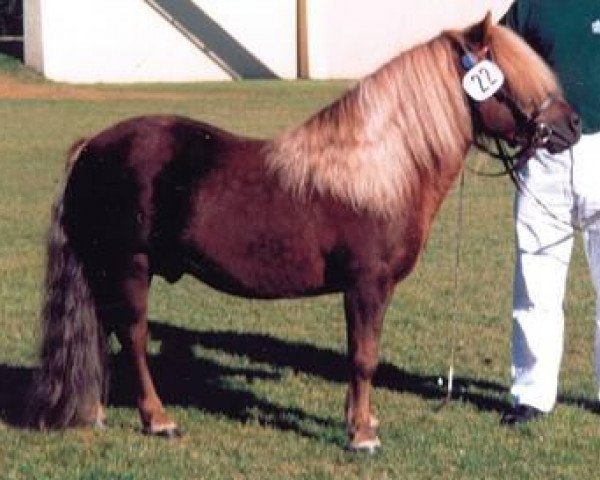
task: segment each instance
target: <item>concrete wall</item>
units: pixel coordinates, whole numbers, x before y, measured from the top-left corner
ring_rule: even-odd
[[[488,9],[492,11],[496,19],[501,18],[513,0],[368,0],[306,0],[307,9],[308,67],[310,77],[315,79],[360,77],[370,72],[405,48],[434,37],[444,29],[465,27],[483,18]]]
[[[39,72],[44,72],[42,41],[42,27],[41,23],[42,19],[41,10],[41,0],[25,0],[23,6],[24,52],[24,59],[25,63]]]
[[[512,0],[308,0],[153,0],[168,9],[184,23],[189,20],[189,28],[196,31],[196,43],[187,38],[144,0],[24,0],[25,62],[52,80],[83,83],[108,82],[225,80],[234,77],[296,78],[298,63],[304,76],[318,79],[359,77],[371,71],[404,48],[432,37],[445,28],[465,26],[481,18],[488,9],[492,9],[497,19],[508,7]],[[297,11],[306,23],[305,35],[297,36]]]
[[[229,79],[230,75],[143,0],[26,0],[25,62],[43,72],[45,76],[53,80],[72,82],[109,82],[218,80]],[[255,1],[225,0],[192,0],[206,18],[210,19],[217,30],[224,32],[242,49],[252,55],[277,77],[296,78],[296,0],[263,0]],[[212,38],[203,38],[203,42],[210,51]]]

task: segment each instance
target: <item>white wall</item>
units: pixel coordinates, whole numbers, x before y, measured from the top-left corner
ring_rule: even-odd
[[[232,77],[142,0],[25,0],[25,61],[52,80],[83,83],[107,82],[226,80]],[[480,19],[490,7],[498,18],[508,7],[510,0],[306,0],[308,70],[311,78],[355,78],[365,75],[406,47],[432,37],[445,28],[461,27]],[[277,76],[284,78],[297,78],[296,0],[192,0],[216,23]]]
[[[462,28],[483,18],[487,10],[492,10],[496,19],[501,18],[513,0],[311,0],[307,0],[308,34],[308,58],[310,77],[319,79],[332,78],[352,78],[364,76],[404,49],[435,36],[445,29],[451,28]]]
[[[26,0],[25,4],[32,1],[25,14],[39,14],[39,21],[29,20],[25,21],[26,63],[42,71],[51,80],[74,82],[110,82],[223,80],[231,77],[142,0]],[[193,0],[217,23],[277,75],[284,78],[296,78],[296,41],[295,0],[261,0],[257,2],[234,0]]]

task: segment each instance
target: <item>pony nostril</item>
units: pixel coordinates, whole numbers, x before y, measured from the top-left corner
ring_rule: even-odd
[[[580,129],[581,127],[581,120],[579,116],[575,113],[574,112],[571,116],[570,121],[570,126],[576,131]]]

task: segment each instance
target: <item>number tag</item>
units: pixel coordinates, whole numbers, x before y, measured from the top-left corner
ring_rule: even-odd
[[[486,100],[493,96],[502,86],[504,82],[504,75],[498,66],[494,63],[488,60],[482,60],[470,69],[465,75],[463,79],[463,88],[472,99],[479,102]]]

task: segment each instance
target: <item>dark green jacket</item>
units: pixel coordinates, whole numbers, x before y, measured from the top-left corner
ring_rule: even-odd
[[[600,131],[600,0],[517,0],[512,6],[502,22],[522,36],[546,61],[556,73],[563,88],[566,99],[582,117],[584,133],[592,133]]]

